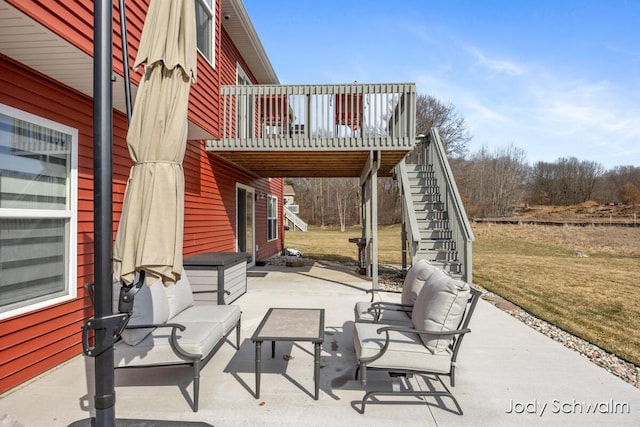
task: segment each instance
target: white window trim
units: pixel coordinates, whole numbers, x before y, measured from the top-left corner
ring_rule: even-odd
[[[278,223],[279,213],[278,204],[278,200],[277,196],[272,195],[268,194],[267,197],[267,241],[270,242],[278,240],[278,236],[279,232],[278,228],[279,222]],[[275,224],[275,235],[273,238],[269,239],[270,220],[274,220]],[[269,214],[269,206],[272,199],[275,200],[275,216],[270,218]]]
[[[56,297],[0,313],[0,320],[35,311],[64,302],[74,300],[77,296],[77,252],[78,180],[78,130],[44,118],[0,103],[0,113],[71,135],[72,139],[70,165],[70,171],[67,184],[69,189],[69,205],[65,211],[56,210],[14,209],[0,209],[0,217],[7,218],[69,218],[68,254],[68,282],[66,295]]]
[[[210,58],[198,48],[197,50],[210,65],[215,69],[216,59],[216,4],[218,0],[213,0],[211,9],[205,0],[195,0],[198,2],[206,9],[207,9],[211,17],[211,47]]]
[[[240,63],[236,62],[236,85],[251,85],[253,84],[251,80],[248,76],[246,72],[245,72]],[[240,79],[241,79],[245,82],[244,83],[240,83]]]
[[[251,267],[255,266],[255,262],[257,255],[256,237],[255,228],[256,224],[255,207],[255,188],[250,186],[239,183],[236,183],[236,188],[235,195],[236,199],[235,206],[236,210],[235,229],[235,251],[238,252],[239,251],[238,240],[238,232],[239,226],[237,218],[238,206],[239,202],[237,198],[238,189],[242,189],[249,193],[254,201],[252,207],[252,241],[246,243],[251,245],[252,251],[252,259],[248,262],[247,266]]]

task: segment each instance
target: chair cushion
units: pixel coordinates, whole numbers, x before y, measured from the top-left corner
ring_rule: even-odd
[[[427,281],[431,274],[440,269],[432,265],[427,260],[419,260],[408,270],[404,281],[401,298],[401,303],[407,305],[414,305],[415,301],[426,281]]]
[[[171,334],[171,328],[165,327],[156,329],[136,345],[132,346],[119,342],[114,348],[114,362],[116,367],[153,365],[158,364],[180,364],[186,361],[173,351],[169,341]],[[187,352],[199,355],[208,355],[223,337],[222,324],[210,322],[191,322],[183,324],[185,331],[177,331],[178,343]]]
[[[410,313],[402,311],[388,310],[382,310],[382,315],[379,321],[380,323],[391,324],[399,324],[412,327]],[[374,314],[369,311],[372,303],[368,301],[364,301],[362,302],[357,302],[354,308],[355,314],[355,322],[374,322]]]
[[[169,319],[172,319],[181,312],[194,305],[194,301],[191,287],[185,270],[183,270],[181,277],[175,284],[165,287],[166,299],[167,297],[169,308]]]
[[[239,307],[234,305],[197,305],[184,310],[171,320],[172,323],[184,323],[200,321],[214,322],[222,324],[224,335],[228,334],[232,329],[236,327],[240,319],[241,311]]]
[[[383,356],[367,364],[368,367],[387,369],[425,371],[439,373],[449,373],[451,366],[451,355],[449,351],[440,352],[435,354],[425,347],[417,334],[393,331],[389,331],[391,344]],[[357,360],[374,356],[384,347],[385,339],[385,333],[377,334],[377,329],[385,325],[370,323],[355,323],[353,337]]]
[[[433,281],[429,281],[422,289],[412,311],[412,321],[414,328],[423,330],[436,331],[456,330],[461,322],[470,294],[470,286],[464,281],[445,276]],[[446,351],[453,337],[449,336],[435,336],[427,334],[421,334],[421,338],[425,345],[434,353]]]
[[[133,326],[143,324],[161,324],[166,323],[169,318],[169,306],[165,295],[163,283],[159,279],[150,286],[143,285],[134,297],[133,311],[128,323],[128,325]],[[136,345],[146,337],[153,329],[149,328],[143,329],[125,329],[122,334],[123,341],[130,345]],[[119,299],[121,287],[121,283],[113,277],[113,312],[118,312]]]

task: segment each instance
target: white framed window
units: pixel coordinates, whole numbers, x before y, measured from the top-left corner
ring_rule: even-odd
[[[215,68],[215,0],[195,0],[196,16],[197,48],[209,62]]]
[[[278,235],[277,231],[278,219],[278,212],[277,197],[268,194],[267,201],[267,241],[271,241],[277,239]]]
[[[75,298],[77,285],[77,170],[78,130],[73,128],[0,104],[0,320]]]

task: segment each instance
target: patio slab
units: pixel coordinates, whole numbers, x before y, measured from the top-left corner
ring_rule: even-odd
[[[312,266],[290,268],[269,266],[252,269],[248,279],[248,292],[236,301],[243,311],[241,347],[237,352],[231,343],[224,344],[201,373],[200,409],[196,414],[191,411],[192,387],[190,370],[182,368],[152,368],[116,371],[116,415],[122,425],[184,425],[243,426],[247,425],[284,426],[388,426],[393,424],[431,426],[541,426],[640,425],[640,391],[485,301],[480,301],[471,323],[472,333],[466,337],[461,350],[454,393],[466,414],[455,415],[453,403],[446,400],[411,398],[411,404],[395,405],[367,404],[365,415],[359,412],[360,401],[365,391],[354,378],[355,357],[351,338],[354,302],[366,299],[363,291],[371,286],[369,281],[347,269],[317,263]],[[72,426],[86,425],[93,414],[93,359],[80,356],[0,397],[0,426]],[[271,359],[270,346],[264,346],[260,399],[255,399],[254,346],[250,338],[269,307],[325,308],[325,339],[322,350],[319,401],[313,399],[313,344],[280,342],[276,345],[276,357]],[[391,389],[387,375],[372,372],[368,388]],[[416,375],[410,382],[411,387],[430,387],[432,383]],[[151,420],[166,421],[154,424]]]

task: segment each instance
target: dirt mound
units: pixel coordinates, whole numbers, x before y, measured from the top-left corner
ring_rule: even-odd
[[[513,219],[519,219],[545,221],[565,221],[570,222],[575,221],[579,222],[590,221],[599,222],[606,221],[610,221],[630,223],[635,223],[640,220],[640,205],[626,205],[600,204],[594,201],[590,200],[576,205],[566,206],[552,206],[542,205],[528,206],[518,209],[515,213]]]
[[[591,200],[589,200],[577,205],[576,206],[584,208],[592,208],[600,206],[599,203],[596,202]]]

